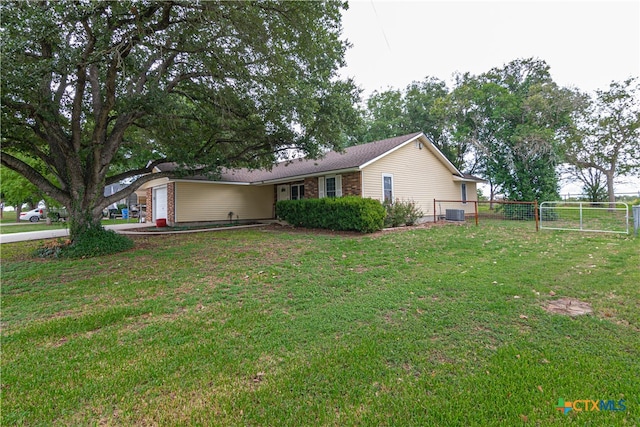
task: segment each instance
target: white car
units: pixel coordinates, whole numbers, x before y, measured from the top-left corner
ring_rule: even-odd
[[[33,222],[38,222],[43,215],[43,209],[41,208],[37,208],[31,210],[27,212],[21,212],[20,215],[20,220],[28,221]]]

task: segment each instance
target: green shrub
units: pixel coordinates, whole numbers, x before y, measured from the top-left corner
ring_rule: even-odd
[[[276,216],[295,226],[336,230],[348,230],[366,233],[382,230],[384,223],[385,210],[377,200],[352,196],[336,198],[308,199],[277,201],[276,206]]]
[[[50,258],[87,258],[111,254],[121,252],[132,248],[134,244],[132,240],[125,236],[118,234],[112,230],[106,230],[100,227],[89,229],[76,238],[74,242],[68,241],[59,241],[55,244],[48,244],[36,251],[36,256]]]
[[[392,203],[386,200],[383,204],[385,208],[386,214],[384,223],[386,227],[396,227],[404,225],[414,225],[416,221],[424,216],[423,212],[418,208],[413,200],[404,201],[396,198],[396,201]]]

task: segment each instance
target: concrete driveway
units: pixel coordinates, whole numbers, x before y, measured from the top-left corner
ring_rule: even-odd
[[[65,237],[69,235],[68,229],[56,229],[54,230],[45,230],[28,232],[4,234],[0,235],[0,243],[8,243],[32,240],[40,240],[45,239]],[[128,224],[118,224],[105,226],[105,228],[117,231],[120,230],[136,229],[138,228],[154,226],[156,224],[150,223],[130,223]]]

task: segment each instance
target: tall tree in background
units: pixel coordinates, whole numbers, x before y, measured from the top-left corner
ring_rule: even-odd
[[[406,118],[408,122],[408,127],[412,132],[422,131],[459,170],[466,170],[465,159],[466,152],[465,147],[451,140],[449,132],[447,131],[446,112],[443,105],[449,93],[445,82],[433,77],[427,77],[423,81],[411,83],[405,90],[405,100]]]
[[[466,151],[470,152],[474,159],[472,171],[486,179],[489,184],[489,199],[493,200],[502,189],[501,185],[496,182],[496,177],[501,167],[499,160],[492,155],[492,150],[497,149],[499,144],[498,137],[499,126],[490,120],[493,114],[490,101],[506,94],[506,89],[494,84],[486,84],[479,78],[467,73],[456,77],[456,86],[443,103],[443,107],[446,114],[447,127],[453,141],[466,147],[470,146]]]
[[[16,221],[20,222],[20,214],[22,210],[22,206],[26,204],[32,208],[37,206],[43,195],[38,188],[32,184],[21,175],[14,171],[5,167],[0,167],[0,179],[2,194],[2,200],[6,206],[11,206],[15,207],[16,215]]]
[[[391,89],[380,92],[374,92],[367,100],[364,114],[364,124],[356,139],[358,143],[364,143],[410,133],[421,131],[429,138],[459,170],[468,170],[467,157],[470,146],[466,141],[452,140],[447,127],[447,118],[450,113],[447,106],[448,89],[444,81],[431,77],[426,77],[423,81],[413,82],[403,90]]]
[[[404,97],[402,91],[395,89],[391,89],[381,92],[375,91],[366,101],[366,110],[363,112],[364,116],[364,124],[360,134],[357,139],[357,143],[365,143],[393,137],[418,131],[418,130],[409,130],[409,124],[406,117]]]
[[[101,2],[56,1],[1,3],[2,165],[16,171],[69,210],[72,239],[100,226],[102,208],[123,198],[153,178],[148,174],[159,162],[176,162],[186,173],[197,167],[200,173],[214,173],[222,167],[269,167],[282,149],[296,148],[314,158],[326,147],[339,149],[346,140],[346,132],[358,117],[353,107],[360,95],[352,82],[336,80],[336,71],[343,63],[345,44],[340,38],[341,11],[347,4],[332,0],[320,2],[211,2],[203,1],[181,2],[135,1]],[[103,195],[104,186],[127,179],[132,185],[108,197]],[[47,174],[41,174],[20,156],[37,159],[46,165]]]
[[[597,176],[598,185],[602,174],[606,182],[606,191],[609,202],[615,202],[614,181],[618,176],[629,174],[638,174],[640,169],[640,83],[637,78],[630,78],[622,82],[612,82],[608,90],[598,90],[587,108],[576,111],[582,114],[577,123],[579,137],[570,141],[565,147],[566,160],[571,166],[573,176],[579,179],[587,188],[594,186],[593,178]]]
[[[601,170],[593,168],[578,168],[572,166],[570,171],[572,178],[578,179],[581,182],[583,195],[591,202],[602,202],[608,199],[606,180]]]
[[[576,100],[576,94],[570,90],[557,87],[551,78],[548,65],[544,61],[531,59],[513,61],[501,68],[495,68],[479,76],[464,75],[460,78],[453,92],[454,108],[458,107],[453,133],[457,140],[468,140],[474,144],[480,162],[479,173],[492,183],[493,188],[501,190],[510,200],[552,200],[558,197],[558,178],[556,169],[559,159],[559,146],[570,134],[573,122],[571,116]]]

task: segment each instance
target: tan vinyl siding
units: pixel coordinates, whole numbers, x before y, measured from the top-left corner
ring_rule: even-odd
[[[383,175],[393,175],[393,199],[414,200],[425,215],[433,215],[433,198],[443,200],[461,200],[461,183],[453,181],[452,172],[425,147],[420,149],[412,142],[365,167],[362,172],[363,180],[363,196],[380,200],[383,198]],[[467,182],[467,201],[477,200],[476,183]],[[474,211],[474,204],[465,204],[465,210],[470,213]]]
[[[274,190],[272,185],[260,186],[181,182],[176,182],[176,223],[229,220],[228,213],[234,212],[234,220],[238,216],[240,220],[255,219],[265,219],[273,217]]]

